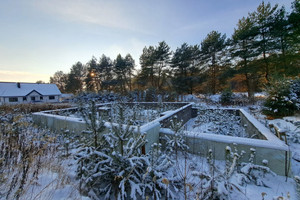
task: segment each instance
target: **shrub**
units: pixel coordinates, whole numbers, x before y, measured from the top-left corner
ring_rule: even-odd
[[[268,97],[264,105],[265,107],[263,110],[264,114],[275,117],[280,117],[289,115],[293,115],[296,111],[300,109],[300,80],[299,78],[295,80],[286,79],[274,81],[267,89]]]
[[[222,93],[220,99],[220,100],[223,105],[226,105],[232,103],[233,98],[233,94],[231,90],[229,89],[225,89]]]

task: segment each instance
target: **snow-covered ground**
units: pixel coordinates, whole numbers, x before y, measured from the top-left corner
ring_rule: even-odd
[[[246,177],[242,170],[246,171],[247,167],[242,168],[239,174],[236,170],[229,179],[226,176],[226,165],[225,161],[214,161],[215,168],[211,170],[206,158],[196,156],[189,154],[187,156],[187,163],[185,163],[185,156],[181,154],[177,166],[168,170],[172,173],[184,174],[185,166],[187,166],[187,182],[194,186],[188,190],[189,198],[187,199],[194,199],[197,194],[203,192],[209,180],[204,180],[203,176],[207,175],[215,178],[218,185],[219,191],[220,193],[224,192],[224,196],[229,195],[224,199],[237,200],[260,200],[258,199],[270,200],[277,199],[279,197],[284,197],[281,199],[286,199],[295,200],[300,199],[296,192],[295,183],[292,178],[288,178],[286,182],[286,177],[277,175],[271,172],[269,173],[265,173],[259,170],[253,170],[254,175],[257,179],[246,180],[248,179],[241,180]],[[202,180],[198,177],[202,174]],[[182,195],[183,191],[178,192]],[[183,196],[180,197],[184,200]],[[265,194],[263,199],[263,194]]]
[[[210,110],[208,111],[202,110],[202,112],[197,114],[199,115],[195,118],[190,119],[184,126],[183,129],[188,132],[186,132],[187,134],[191,133],[195,136],[199,134],[206,133],[224,135],[239,137],[249,137],[249,135],[244,128],[241,123],[241,118],[238,116],[225,110],[220,110],[216,109],[218,110]]]
[[[185,181],[185,184],[181,184],[177,191],[173,191],[176,199],[184,199],[185,194],[188,199],[202,199],[207,198],[208,192],[210,187],[214,187],[217,193],[225,199],[254,200],[265,199],[263,200],[284,199],[295,200],[300,199],[300,189],[298,184],[298,189],[293,177],[288,178],[276,175],[263,166],[257,166],[249,164],[238,165],[238,160],[234,157],[242,153],[231,150],[228,161],[219,161],[209,158],[205,158],[189,154],[179,153],[176,161],[175,155],[169,155],[174,164],[167,169],[164,180],[170,180],[175,177]],[[56,199],[81,199],[86,200],[90,199],[79,192],[79,181],[76,177],[77,164],[74,158],[80,148],[75,138],[62,138],[66,136],[57,135],[55,142],[46,141],[51,145],[57,145],[57,141],[61,141],[55,151],[45,152],[41,158],[43,163],[40,167],[39,173],[37,179],[30,179],[29,177],[24,185],[24,191],[19,199],[41,199],[45,200]],[[267,121],[266,125],[270,123],[274,124],[287,133],[288,143],[293,156],[291,161],[293,176],[300,176],[300,146],[299,142],[300,128],[300,116],[291,116],[286,118]],[[0,174],[0,199],[17,199],[12,194],[7,198],[6,193],[13,182],[13,176]],[[209,132],[215,124],[211,127],[207,126],[193,126],[191,121],[189,127],[191,128]],[[265,118],[255,110],[257,118],[265,123]],[[3,160],[0,154],[0,172],[8,173],[1,168]],[[197,105],[205,108],[204,102]],[[69,155],[65,154],[68,147]],[[230,122],[239,120],[231,119]],[[233,123],[228,127],[234,127]],[[251,109],[244,107],[250,112]],[[0,141],[5,137],[0,137]],[[15,168],[20,167],[15,164]],[[29,170],[29,174],[34,172]],[[259,110],[258,106],[254,108]],[[148,111],[143,112],[148,114]]]

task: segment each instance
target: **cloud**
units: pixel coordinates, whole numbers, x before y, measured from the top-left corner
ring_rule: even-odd
[[[118,1],[84,0],[63,0],[65,1],[57,0],[50,1],[46,0],[41,0],[39,1],[35,1],[33,5],[34,6],[47,13],[52,15],[63,19],[69,21],[92,24],[110,28],[113,28],[131,31],[138,32],[146,34],[151,34],[150,32],[143,29],[138,28],[140,24],[137,23],[137,19],[133,16],[135,10],[131,9],[128,9],[127,5],[122,2]]]
[[[44,81],[45,82],[49,82],[49,80],[50,76],[46,74],[34,73],[19,71],[8,71],[0,70],[0,80],[6,82],[34,82],[40,80]]]

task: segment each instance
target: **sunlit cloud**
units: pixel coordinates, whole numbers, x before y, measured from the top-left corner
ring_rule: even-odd
[[[14,71],[6,71],[0,70],[0,81],[3,82],[31,82],[41,80],[45,82],[49,82],[49,80],[50,76],[46,74],[34,73],[30,72]]]

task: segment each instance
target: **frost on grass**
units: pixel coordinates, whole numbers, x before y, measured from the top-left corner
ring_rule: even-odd
[[[43,185],[44,182],[42,177],[45,177],[45,170],[49,174],[55,167],[59,166],[56,156],[60,155],[58,152],[59,147],[57,137],[51,131],[35,128],[30,122],[30,117],[16,114],[6,114],[0,118],[0,127],[1,131],[0,136],[0,199],[31,199],[40,198],[44,195],[45,191],[51,188],[49,195],[53,194],[55,191],[52,184]],[[62,176],[54,178],[53,182],[58,183],[55,185],[61,185],[62,177],[67,177],[62,174]]]

